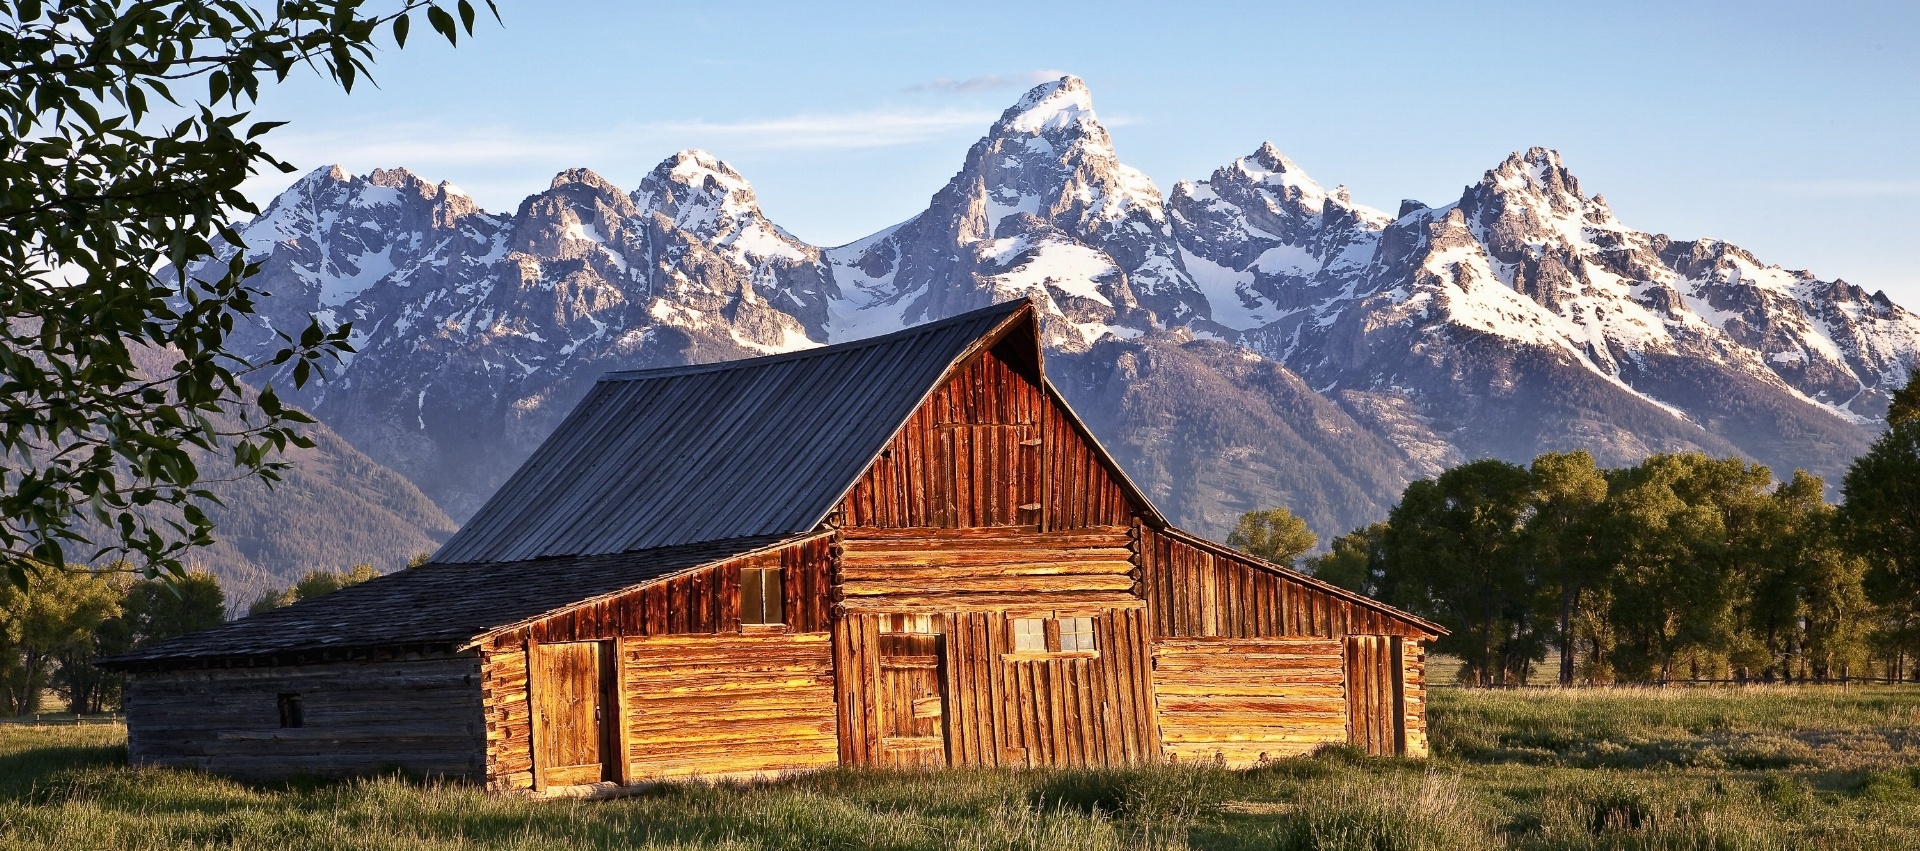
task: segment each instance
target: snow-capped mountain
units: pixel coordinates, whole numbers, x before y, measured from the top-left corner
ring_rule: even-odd
[[[1080,79],[1069,77],[1030,90],[969,150],[960,172],[933,197],[925,213],[885,231],[828,253],[843,297],[832,331],[841,337],[894,328],[1016,297],[1034,295],[1058,321],[1049,324],[1049,344],[1068,351],[1083,350],[1106,334],[1131,335],[1156,327],[1178,326],[1206,317],[1207,302],[1183,267],[1159,189],[1144,174],[1121,163],[1094,113],[1090,94]]]
[[[1516,152],[1443,207],[1404,202],[1394,216],[1354,203],[1344,188],[1326,189],[1269,144],[1167,194],[1120,160],[1081,80],[1069,77],[1034,88],[997,120],[919,216],[843,247],[811,246],[765,218],[745,177],[710,153],[686,150],[665,160],[630,193],[583,169],[565,171],[508,216],[480,211],[456,189],[395,169],[355,178],[334,167],[309,174],[242,230],[251,256],[263,259],[271,328],[352,320],[358,353],[299,399],[364,452],[400,471],[458,520],[470,514],[603,371],[778,352],[876,334],[1014,297],[1036,298],[1045,311],[1057,382],[1146,486],[1188,523],[1216,530],[1245,508],[1290,503],[1326,535],[1380,517],[1406,480],[1476,456],[1524,460],[1543,450],[1589,448],[1606,463],[1627,463],[1655,450],[1741,453],[1784,471],[1802,466],[1833,479],[1876,429],[1888,395],[1920,357],[1920,317],[1852,285],[1765,265],[1737,246],[1633,231],[1579,184],[1552,150]]]

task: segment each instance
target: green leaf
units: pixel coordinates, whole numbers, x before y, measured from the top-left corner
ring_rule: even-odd
[[[432,28],[444,36],[450,44],[457,45],[458,34],[455,21],[451,14],[437,6],[428,6],[428,18]]]

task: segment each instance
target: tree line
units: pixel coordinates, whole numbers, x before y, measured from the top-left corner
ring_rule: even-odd
[[[1655,455],[1634,466],[1603,469],[1584,451],[1542,454],[1526,466],[1493,459],[1473,461],[1408,485],[1387,520],[1342,534],[1325,553],[1301,559],[1301,568],[1322,579],[1379,598],[1433,620],[1450,630],[1433,648],[1462,659],[1461,680],[1484,685],[1528,684],[1541,676],[1540,665],[1556,650],[1560,684],[1663,681],[1688,677],[1756,681],[1822,681],[1863,676],[1920,679],[1920,380],[1913,380],[1894,398],[1887,431],[1848,469],[1837,506],[1826,501],[1824,481],[1800,470],[1781,482],[1763,465],[1694,453]],[[1315,546],[1310,533],[1283,509],[1244,516],[1229,543],[1286,563]]]
[[[24,716],[40,712],[49,691],[62,700],[70,713],[98,713],[120,706],[125,677],[93,666],[95,660],[140,649],[163,640],[216,626],[228,620],[227,598],[216,575],[194,570],[182,577],[136,578],[131,567],[121,564],[95,570],[54,568],[36,563],[31,580],[21,585],[0,582],[0,714]],[[270,590],[248,605],[248,614],[256,614],[363,582],[380,574],[369,565],[357,565],[345,571],[311,570],[290,588]]]

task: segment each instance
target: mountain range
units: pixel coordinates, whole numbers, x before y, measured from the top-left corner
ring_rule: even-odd
[[[1799,467],[1834,480],[1879,430],[1889,397],[1920,358],[1920,316],[1847,282],[1767,265],[1742,248],[1712,239],[1684,240],[1630,229],[1547,148],[1513,153],[1444,205],[1404,201],[1393,214],[1356,204],[1342,186],[1327,190],[1270,144],[1166,193],[1120,160],[1081,80],[1070,76],[1031,89],[970,148],[958,172],[915,217],[843,247],[812,246],[765,217],[746,178],[713,154],[689,149],[669,157],[629,191],[583,168],[564,171],[510,214],[484,211],[456,188],[397,168],[355,176],[336,166],[308,173],[239,231],[271,297],[235,341],[254,357],[278,348],[273,330],[351,322],[355,349],[323,382],[280,394],[313,412],[357,451],[400,474],[456,522],[470,516],[604,371],[758,356],[868,336],[1016,297],[1041,305],[1053,379],[1138,482],[1181,524],[1219,535],[1247,508],[1289,505],[1324,537],[1383,517],[1407,481],[1480,456],[1523,461],[1542,451],[1587,448],[1604,464],[1629,464],[1652,452],[1696,450],[1754,458],[1782,474]],[[412,553],[354,555],[396,561]]]

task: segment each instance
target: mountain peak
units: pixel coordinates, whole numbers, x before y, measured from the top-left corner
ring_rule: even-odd
[[[1235,161],[1234,166],[1253,182],[1285,190],[1295,190],[1290,193],[1316,206],[1326,198],[1327,192],[1293,161],[1282,153],[1270,142],[1266,142],[1251,155]]]
[[[1271,141],[1263,141],[1260,147],[1247,159],[1257,163],[1269,170],[1281,173],[1298,170],[1298,166],[1275,146]]]
[[[370,184],[389,188],[405,188],[411,186],[431,186],[428,182],[404,167],[397,167],[390,169],[377,168],[368,175],[367,179]]]
[[[1007,130],[1027,134],[1037,134],[1097,124],[1092,105],[1091,93],[1080,78],[1068,74],[1059,79],[1036,86],[1024,95],[1021,100],[1003,114],[1000,125]]]
[[[638,207],[662,212],[682,228],[705,233],[722,219],[757,218],[759,214],[755,193],[749,181],[729,164],[708,152],[696,149],[685,149],[670,156],[657,165],[642,181],[632,197]]]
[[[1482,183],[1490,187],[1510,191],[1526,191],[1536,194],[1581,197],[1578,181],[1566,168],[1558,151],[1535,145],[1524,152],[1514,152],[1498,166],[1486,173]]]
[[[573,168],[562,171],[554,177],[550,185],[550,190],[572,185],[583,185],[604,192],[620,194],[618,189],[608,180],[589,169],[583,168]]]
[[[708,194],[731,195],[744,192],[748,201],[752,198],[752,187],[745,177],[727,163],[707,151],[696,149],[684,149],[663,160],[648,177],[649,182],[675,184]]]

